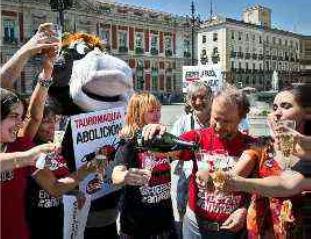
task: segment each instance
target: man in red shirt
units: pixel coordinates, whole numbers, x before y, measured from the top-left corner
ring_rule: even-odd
[[[179,159],[184,160],[193,160],[193,171],[190,179],[189,188],[189,200],[186,214],[184,219],[183,232],[184,237],[188,239],[217,238],[239,238],[245,225],[246,216],[245,195],[240,193],[228,193],[216,191],[210,191],[199,189],[197,182],[200,176],[200,170],[198,173],[198,164],[192,152],[185,151],[177,154]],[[248,148],[253,141],[251,137],[244,135],[238,131],[238,126],[241,120],[249,112],[249,103],[246,96],[233,87],[229,86],[217,94],[213,101],[211,113],[211,127],[199,130],[195,130],[187,132],[181,135],[180,138],[191,141],[197,142],[202,150],[209,151],[219,151],[226,152],[233,163],[229,167],[234,165],[244,150]],[[144,130],[143,134],[146,139],[152,138],[155,133],[163,134],[166,128],[160,125],[148,125]]]

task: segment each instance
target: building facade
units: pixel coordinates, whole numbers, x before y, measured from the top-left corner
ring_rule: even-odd
[[[65,31],[70,32],[80,31],[98,35],[109,53],[126,61],[133,70],[135,90],[147,90],[157,94],[170,94],[177,97],[182,94],[182,65],[191,65],[191,30],[186,23],[185,18],[162,12],[128,5],[120,4],[110,1],[75,1],[73,9],[65,11]],[[46,22],[57,22],[57,12],[52,12],[48,0],[12,0],[8,1],[2,0],[1,5],[1,24],[2,28],[0,44],[1,50],[1,64],[7,61],[21,45],[25,43],[34,33],[40,24]],[[33,87],[33,80],[40,70],[40,58],[36,58],[29,62],[16,86],[17,90],[21,92],[30,93]]]
[[[239,87],[251,86],[260,90],[267,90],[271,88],[271,82],[273,73],[278,75],[279,82],[281,87],[293,82],[299,82],[300,66],[299,62],[300,58],[300,40],[301,36],[293,33],[271,28],[271,18],[269,9],[259,6],[255,6],[244,11],[243,14],[244,19],[241,21],[229,18],[214,17],[202,24],[198,34],[198,52],[199,64],[203,65],[208,64],[219,64],[227,81],[235,84]]]
[[[300,43],[301,55],[300,64],[301,72],[303,79],[304,83],[305,82],[311,83],[311,36],[305,36],[301,38],[301,45]]]

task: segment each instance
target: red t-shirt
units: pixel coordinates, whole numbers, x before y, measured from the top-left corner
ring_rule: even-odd
[[[199,190],[195,181],[195,175],[198,170],[198,166],[196,160],[194,160],[194,165],[189,185],[189,207],[198,215],[203,219],[211,221],[224,222],[229,216],[233,212],[240,207],[244,205],[245,201],[245,194],[241,193],[228,193],[224,192],[220,194],[213,192],[203,192]],[[208,128],[206,129],[196,130],[187,132],[181,135],[180,138],[191,141],[194,141],[198,143],[202,149],[209,151],[218,150],[224,150],[228,152],[229,156],[235,158],[235,162],[239,158],[244,150],[255,140],[250,137],[239,132],[233,139],[229,141],[218,137],[212,128]],[[185,153],[181,156],[183,160],[189,160],[194,158],[193,154]]]
[[[1,172],[1,185],[0,189],[1,195],[1,238],[6,239],[25,239],[29,238],[29,234],[26,219],[26,197],[25,192],[27,183],[27,179],[29,175],[33,172],[33,167],[25,167]],[[13,143],[8,144],[7,152],[12,152],[25,151],[35,146],[29,139],[25,138],[19,138]]]

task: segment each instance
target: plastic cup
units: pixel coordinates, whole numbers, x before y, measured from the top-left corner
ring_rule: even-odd
[[[53,142],[56,146],[57,147],[61,147],[65,132],[66,131],[56,131],[58,130],[54,131],[54,135]]]

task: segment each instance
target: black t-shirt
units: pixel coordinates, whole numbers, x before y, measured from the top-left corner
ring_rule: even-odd
[[[57,198],[51,195],[46,191],[37,183],[33,177],[29,177],[27,192],[28,201],[27,205],[28,211],[28,219],[31,230],[31,239],[37,239],[41,238],[52,239],[63,239],[63,220],[64,214],[63,209],[62,198]],[[51,158],[49,168],[53,173],[56,178],[61,178],[69,175],[70,173],[65,161],[62,156],[58,155],[58,156]]]
[[[159,234],[165,231],[171,230],[173,226],[173,217],[171,200],[170,195],[170,167],[169,160],[162,154],[156,154],[154,159],[155,163],[150,180],[148,185],[140,186],[124,186],[123,191],[120,208],[121,215],[120,213],[121,232],[130,235],[140,238],[146,238],[150,235]],[[150,154],[147,152],[138,152],[131,141],[121,143],[116,155],[115,160],[121,164],[125,165],[129,168],[142,168],[142,163]]]

